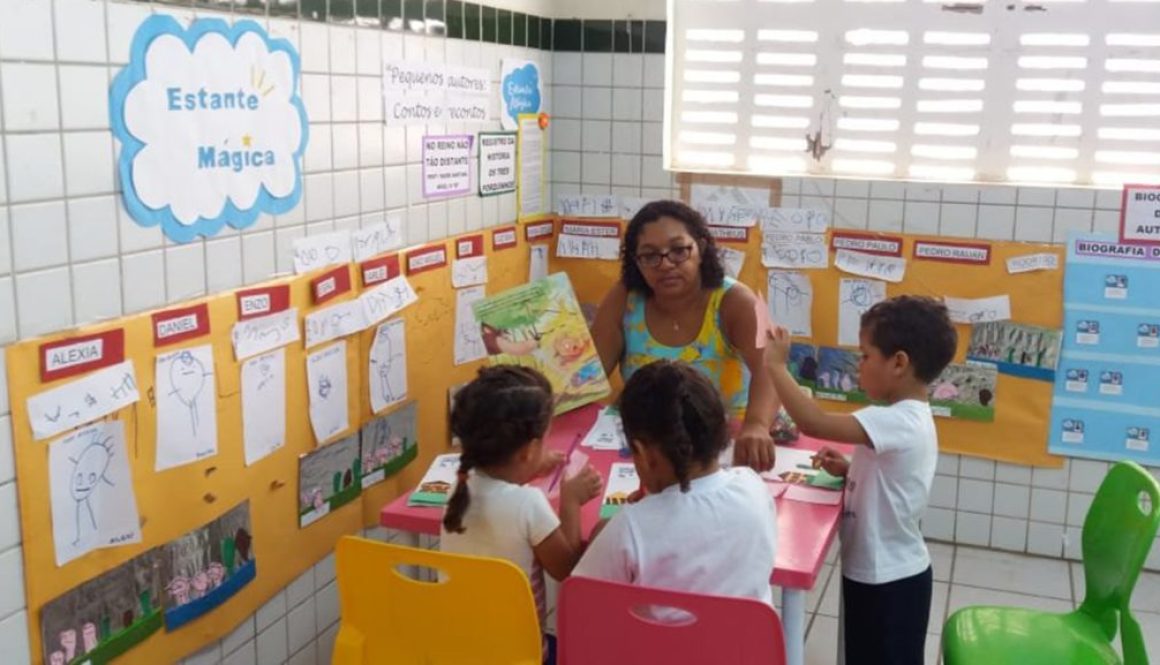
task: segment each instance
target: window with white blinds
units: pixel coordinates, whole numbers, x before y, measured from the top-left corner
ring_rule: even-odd
[[[819,175],[913,180],[1006,182],[1117,187],[1124,183],[1160,183],[1160,0],[989,0],[981,2],[932,2],[921,0],[669,0],[670,43],[668,48],[665,161],[671,170],[770,175]]]

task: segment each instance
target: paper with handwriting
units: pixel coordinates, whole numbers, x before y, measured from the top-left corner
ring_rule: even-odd
[[[1033,254],[1014,257],[1007,259],[1006,264],[1008,273],[1013,274],[1044,270],[1055,270],[1059,268],[1059,258],[1057,255],[1048,253]]]
[[[472,305],[485,297],[485,286],[474,286],[458,290],[456,296],[455,336],[454,343],[454,364],[457,366],[480,360],[487,356],[486,348],[483,342],[481,334],[481,328],[474,314]]]
[[[952,322],[971,324],[995,321],[1005,321],[1011,319],[1011,309],[1009,296],[1004,294],[980,299],[971,299],[948,297],[943,298]]]
[[[561,234],[558,238],[556,252],[557,257],[562,258],[596,259],[601,260],[618,260],[620,256],[620,250],[621,242],[619,238],[609,237],[598,237],[569,234]]]
[[[351,237],[353,258],[355,262],[361,262],[378,255],[400,248],[403,243],[401,220],[398,216],[391,215],[383,222],[371,225],[353,232]]]
[[[323,308],[307,315],[305,319],[305,345],[308,349],[331,340],[350,335],[368,328],[363,304],[357,300],[340,303]]]
[[[549,246],[546,244],[536,244],[530,246],[530,257],[528,282],[536,281],[545,277],[548,275],[548,258]]]
[[[561,216],[570,217],[590,217],[615,218],[620,216],[620,205],[618,197],[614,195],[577,195],[561,195],[557,196],[556,212]]]
[[[307,359],[307,375],[309,395],[309,414],[313,432],[317,443],[321,445],[342,432],[349,428],[348,397],[347,345],[345,340],[340,340],[332,345],[309,355]]]
[[[49,443],[48,450],[53,541],[56,565],[61,566],[97,548],[141,542],[140,520],[130,470],[122,420],[111,420],[90,425]]]
[[[372,288],[361,295],[357,301],[362,304],[366,326],[373,325],[391,316],[417,301],[418,297],[406,277],[401,275]]]
[[[829,254],[824,234],[806,233],[763,232],[762,241],[762,264],[769,268],[814,269],[824,269],[828,267]]]
[[[81,378],[29,397],[26,403],[30,423],[35,439],[44,439],[108,415],[137,402],[140,398],[135,377],[134,366],[130,359],[116,365],[96,371]]]
[[[284,446],[286,437],[286,407],[285,352],[282,348],[243,361],[241,371],[244,459],[247,467],[266,457]]]
[[[352,248],[351,233],[347,231],[336,232],[309,236],[295,240],[293,246],[295,273],[300,274],[343,263],[348,263],[352,261]]]
[[[385,322],[378,326],[369,354],[368,380],[372,412],[378,413],[391,406],[406,400],[408,391],[406,346],[404,320],[394,319]]]
[[[769,315],[775,325],[783,326],[789,330],[792,336],[812,337],[812,311],[813,295],[812,284],[808,275],[802,272],[769,270],[767,278],[767,284],[769,303]]]
[[[486,255],[459,259],[455,259],[452,264],[452,284],[454,288],[458,288],[486,284],[488,276]]]
[[[630,220],[646,205],[652,201],[652,199],[639,197],[624,197],[620,197],[619,216],[626,220]]]
[[[745,252],[731,248],[718,246],[718,253],[721,259],[727,275],[735,279],[738,279],[742,270],[746,256]]]
[[[844,278],[840,280],[838,346],[859,347],[859,335],[861,327],[861,315],[875,304],[886,299],[886,282],[862,279],[848,279]]]
[[[217,454],[217,394],[212,346],[208,344],[157,355],[155,362],[155,393],[157,425],[155,470],[160,471],[191,463]]]
[[[897,283],[902,281],[906,270],[906,259],[870,254],[848,250],[840,249],[836,251],[835,262],[835,267],[844,272],[855,275]]]
[[[291,308],[284,311],[238,322],[234,326],[231,334],[236,360],[241,360],[264,353],[299,340],[300,336],[297,320],[297,308]]]

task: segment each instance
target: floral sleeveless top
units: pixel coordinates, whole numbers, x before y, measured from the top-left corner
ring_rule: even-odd
[[[659,359],[685,361],[707,376],[720,391],[731,416],[742,419],[747,409],[750,374],[744,360],[726,339],[721,328],[720,307],[726,293],[737,281],[727,276],[723,284],[711,293],[698,336],[690,343],[682,347],[667,346],[654,339],[648,329],[645,314],[646,295],[636,292],[629,292],[623,321],[624,353],[621,364],[621,374],[625,380],[642,367]]]

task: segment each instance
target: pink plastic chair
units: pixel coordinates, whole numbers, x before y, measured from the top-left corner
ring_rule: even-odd
[[[671,665],[785,665],[786,659],[783,633],[779,617],[770,606],[752,599],[691,594],[575,577],[571,577],[562,585],[558,601],[558,660],[560,665],[641,665],[645,663],[663,663]],[[650,616],[656,608],[674,608],[692,616],[672,622],[659,622]]]

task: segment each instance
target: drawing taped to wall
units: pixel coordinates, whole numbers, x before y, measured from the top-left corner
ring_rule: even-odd
[[[973,326],[967,356],[969,360],[994,363],[1001,373],[1044,381],[1053,381],[1060,354],[1062,332],[1058,329],[1008,322],[985,322]]]
[[[392,412],[371,421],[363,427],[360,434],[361,480],[363,489],[395,474],[418,456],[417,402],[411,401]]]
[[[818,351],[818,363],[815,393],[818,398],[842,401],[864,403],[869,401],[867,395],[859,388],[859,352],[830,347],[820,347]]]
[[[997,366],[990,364],[969,363],[948,365],[936,380],[931,383],[928,390],[932,413],[937,416],[984,422],[992,422],[995,416],[996,398]]]
[[[162,546],[161,551],[161,582],[164,593],[165,623],[167,630],[174,630],[209,612],[227,600],[255,578],[256,572],[249,504],[247,499],[218,518]]]
[[[299,458],[298,496],[299,500],[299,527],[306,527],[330,512],[358,497],[361,491],[362,463],[360,452],[360,436],[355,434],[315,450]]]
[[[155,395],[157,406],[157,451],[155,470],[161,471],[209,457],[217,453],[216,388],[212,345],[203,345],[156,356]]]

